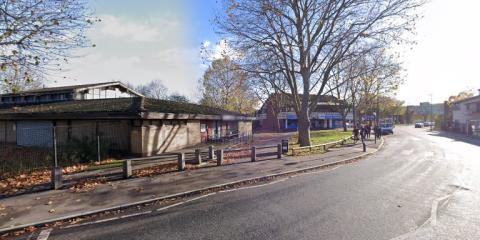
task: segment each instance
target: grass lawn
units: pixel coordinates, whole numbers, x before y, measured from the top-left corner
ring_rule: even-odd
[[[311,143],[312,145],[316,145],[335,141],[352,136],[352,132],[350,131],[344,132],[340,130],[320,130],[318,131],[311,131]],[[296,133],[292,136],[291,143],[292,143],[291,147],[299,147],[298,140],[298,133]]]
[[[350,131],[344,132],[341,130],[320,130],[316,131],[311,131],[311,144],[313,145],[317,145],[326,143],[333,142],[352,136],[352,132]],[[292,137],[289,146],[290,149],[299,147],[298,140],[298,133],[295,133]],[[318,152],[322,152],[320,150],[320,148]]]

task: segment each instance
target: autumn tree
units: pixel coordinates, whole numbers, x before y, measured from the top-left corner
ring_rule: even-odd
[[[91,18],[90,12],[87,7],[87,1],[83,0],[0,0],[0,7],[0,84],[3,89],[9,92],[15,92],[35,85],[34,81],[41,81],[44,76],[54,70],[59,70],[61,62],[67,62],[70,55],[70,50],[79,47],[84,47],[89,44],[85,36],[86,29],[94,22],[99,20]]]
[[[327,84],[330,80],[332,71],[336,66],[350,55],[368,51],[372,42],[388,45],[402,40],[403,34],[411,30],[416,16],[414,10],[422,4],[422,0],[345,0],[339,1],[317,0],[224,0],[225,14],[218,17],[216,21],[221,31],[229,37],[232,46],[242,54],[242,67],[253,72],[268,74],[278,72],[282,74],[288,86],[288,92],[292,97],[292,103],[298,119],[299,142],[301,146],[310,145],[310,111],[316,107],[319,98],[324,92]],[[262,68],[261,62],[269,61],[274,68]]]
[[[219,59],[213,60],[211,64],[205,72],[201,80],[202,90],[202,96],[200,103],[207,106],[216,107],[232,111],[243,113],[253,113],[258,104],[258,100],[249,83],[246,72],[242,71],[229,57],[224,57]]]

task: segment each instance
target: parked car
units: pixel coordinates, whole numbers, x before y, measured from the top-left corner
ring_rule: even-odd
[[[384,135],[388,134],[392,134],[394,133],[393,128],[394,130],[394,125],[390,123],[382,123],[378,126],[380,126],[381,134]]]
[[[415,123],[415,128],[423,128],[424,127],[424,123],[420,122],[416,122],[418,123]]]
[[[428,122],[424,122],[423,125],[425,127],[435,126],[435,122],[431,122],[427,121]]]

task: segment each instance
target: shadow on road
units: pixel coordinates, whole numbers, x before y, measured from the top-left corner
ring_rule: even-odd
[[[431,136],[448,138],[453,140],[455,141],[467,143],[473,145],[480,146],[480,139],[475,139],[461,134],[448,132],[440,131],[436,131],[434,132],[428,132],[427,134]]]

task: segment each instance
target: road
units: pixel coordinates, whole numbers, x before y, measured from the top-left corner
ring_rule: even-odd
[[[429,133],[424,129],[415,129],[411,127],[397,127],[395,135],[387,137],[386,145],[380,152],[359,162],[317,172],[294,177],[268,185],[215,194],[147,215],[64,229],[54,229],[47,239],[480,239],[480,157],[480,147],[436,133]]]

